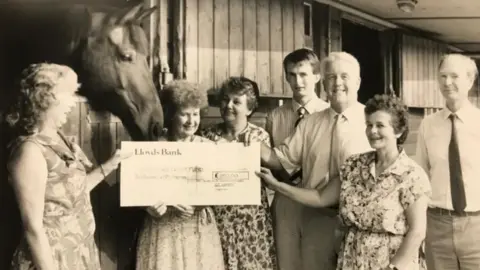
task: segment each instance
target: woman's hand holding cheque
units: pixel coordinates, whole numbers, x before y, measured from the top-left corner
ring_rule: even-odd
[[[166,213],[168,208],[166,204],[162,202],[157,203],[157,204],[147,207],[147,212],[152,216],[156,218],[160,218],[161,217]],[[178,215],[183,218],[187,218],[191,217],[194,213],[195,209],[193,206],[179,205],[171,205],[172,208],[176,209]]]
[[[146,209],[146,210],[152,217],[159,218],[165,214],[167,210],[167,205],[162,202],[160,202],[155,205],[149,206]]]

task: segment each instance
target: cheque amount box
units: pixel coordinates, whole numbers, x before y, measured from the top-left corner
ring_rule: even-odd
[[[249,180],[249,172],[247,171],[213,171],[212,174],[212,181],[214,182],[214,186],[216,190],[221,191],[227,190],[237,184],[242,183]]]
[[[249,179],[249,172],[247,171],[214,171],[212,172],[213,180],[218,182],[222,182],[237,181],[235,182],[241,181],[245,181]]]

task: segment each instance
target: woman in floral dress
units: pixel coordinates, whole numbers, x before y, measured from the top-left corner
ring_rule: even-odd
[[[261,191],[261,206],[216,206],[214,209],[220,233],[225,263],[227,270],[271,270],[276,269],[276,256],[273,236],[272,219],[269,209],[266,189],[262,184]],[[270,145],[270,135],[263,129],[247,121],[257,107],[257,100],[260,93],[255,82],[243,77],[231,77],[222,86],[218,95],[220,99],[220,112],[223,122],[201,131],[202,136],[217,142],[244,142],[246,134],[250,134],[250,141],[261,141]]]
[[[159,203],[146,209],[148,213],[139,237],[137,252],[137,270],[225,270],[218,229],[215,220],[213,210],[207,206],[202,207],[178,205],[167,207],[164,203]],[[200,110],[208,106],[206,92],[201,91],[194,85],[185,81],[172,81],[161,92],[161,99],[164,111],[166,134],[161,140],[183,142],[212,142],[205,138],[195,135],[200,123]]]
[[[330,206],[339,203],[340,218],[344,226],[345,236],[340,250],[337,270],[372,270],[389,269],[412,270],[425,269],[424,259],[420,250],[426,229],[426,213],[430,188],[429,180],[423,169],[407,156],[401,146],[408,135],[408,110],[397,97],[383,95],[377,95],[367,102],[365,109],[367,127],[366,133],[373,151],[349,157],[343,165],[340,172],[340,180],[334,178],[323,190],[313,192],[318,195],[313,206],[320,207]],[[288,186],[277,181],[267,169],[258,174],[275,190],[288,194],[297,201],[305,203],[306,194],[312,195],[312,191]]]
[[[94,239],[95,224],[90,201],[90,191],[112,171],[125,156],[118,152],[104,164],[91,171],[91,164],[79,146],[68,141],[58,129],[67,121],[67,114],[76,103],[74,94],[78,87],[76,74],[69,67],[52,64],[34,64],[24,70],[18,102],[13,105],[6,119],[16,137],[9,146],[10,154],[8,163],[9,177],[20,210],[24,232],[23,237],[13,257],[12,269],[17,270],[49,269],[62,270],[100,270],[99,256]]]

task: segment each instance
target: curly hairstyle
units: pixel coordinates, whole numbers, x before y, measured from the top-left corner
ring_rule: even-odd
[[[392,126],[396,134],[401,134],[399,138],[397,138],[397,145],[402,145],[405,141],[407,137],[409,132],[408,117],[408,108],[401,99],[397,97],[393,94],[388,95],[386,94],[379,95],[377,94],[366,102],[364,111],[367,116],[372,114],[378,111],[382,111],[386,112],[390,114],[392,118]]]
[[[53,106],[59,102],[55,94],[61,92],[67,91],[73,93],[78,90],[77,75],[70,67],[56,64],[44,63],[38,63],[30,65],[22,71],[20,81],[18,86],[20,90],[16,92],[14,101],[7,110],[5,117],[7,123],[14,132],[20,135],[29,135],[35,133],[42,118],[43,114]]]
[[[164,86],[164,88],[160,92],[160,98],[162,105],[164,113],[165,118],[164,123],[165,128],[168,129],[172,127],[172,120],[175,114],[181,109],[190,107],[195,108],[199,108],[203,114],[208,106],[208,97],[206,91],[201,91],[196,84],[194,84],[185,80],[175,80]]]
[[[236,95],[243,96],[241,95],[246,95],[247,104],[247,108],[253,112],[249,116],[249,117],[254,114],[258,107],[258,101],[260,94],[259,87],[258,89],[258,84],[254,81],[242,76],[238,77],[233,76],[227,79],[222,85],[218,94],[218,98],[221,100],[226,96],[231,94]]]

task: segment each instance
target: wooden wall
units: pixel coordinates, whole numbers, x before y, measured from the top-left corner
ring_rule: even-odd
[[[444,106],[444,100],[441,94],[438,90],[437,79],[437,69],[441,56],[447,52],[447,45],[419,37],[405,34],[400,36],[401,47],[400,51],[401,55],[400,72],[402,88],[401,94],[406,104],[411,107],[428,108],[435,108]]]
[[[292,96],[284,79],[282,63],[284,56],[293,50],[304,46],[303,1],[295,0],[185,0],[185,58],[184,71],[187,79],[200,84],[202,88],[211,90],[218,86],[228,77],[243,75],[256,81],[259,85],[262,96],[277,97]]]
[[[474,84],[474,85],[469,93],[469,100],[475,105],[480,108],[480,81],[478,77],[477,78]],[[477,69],[480,69],[480,60],[477,59],[476,62],[477,65]]]

